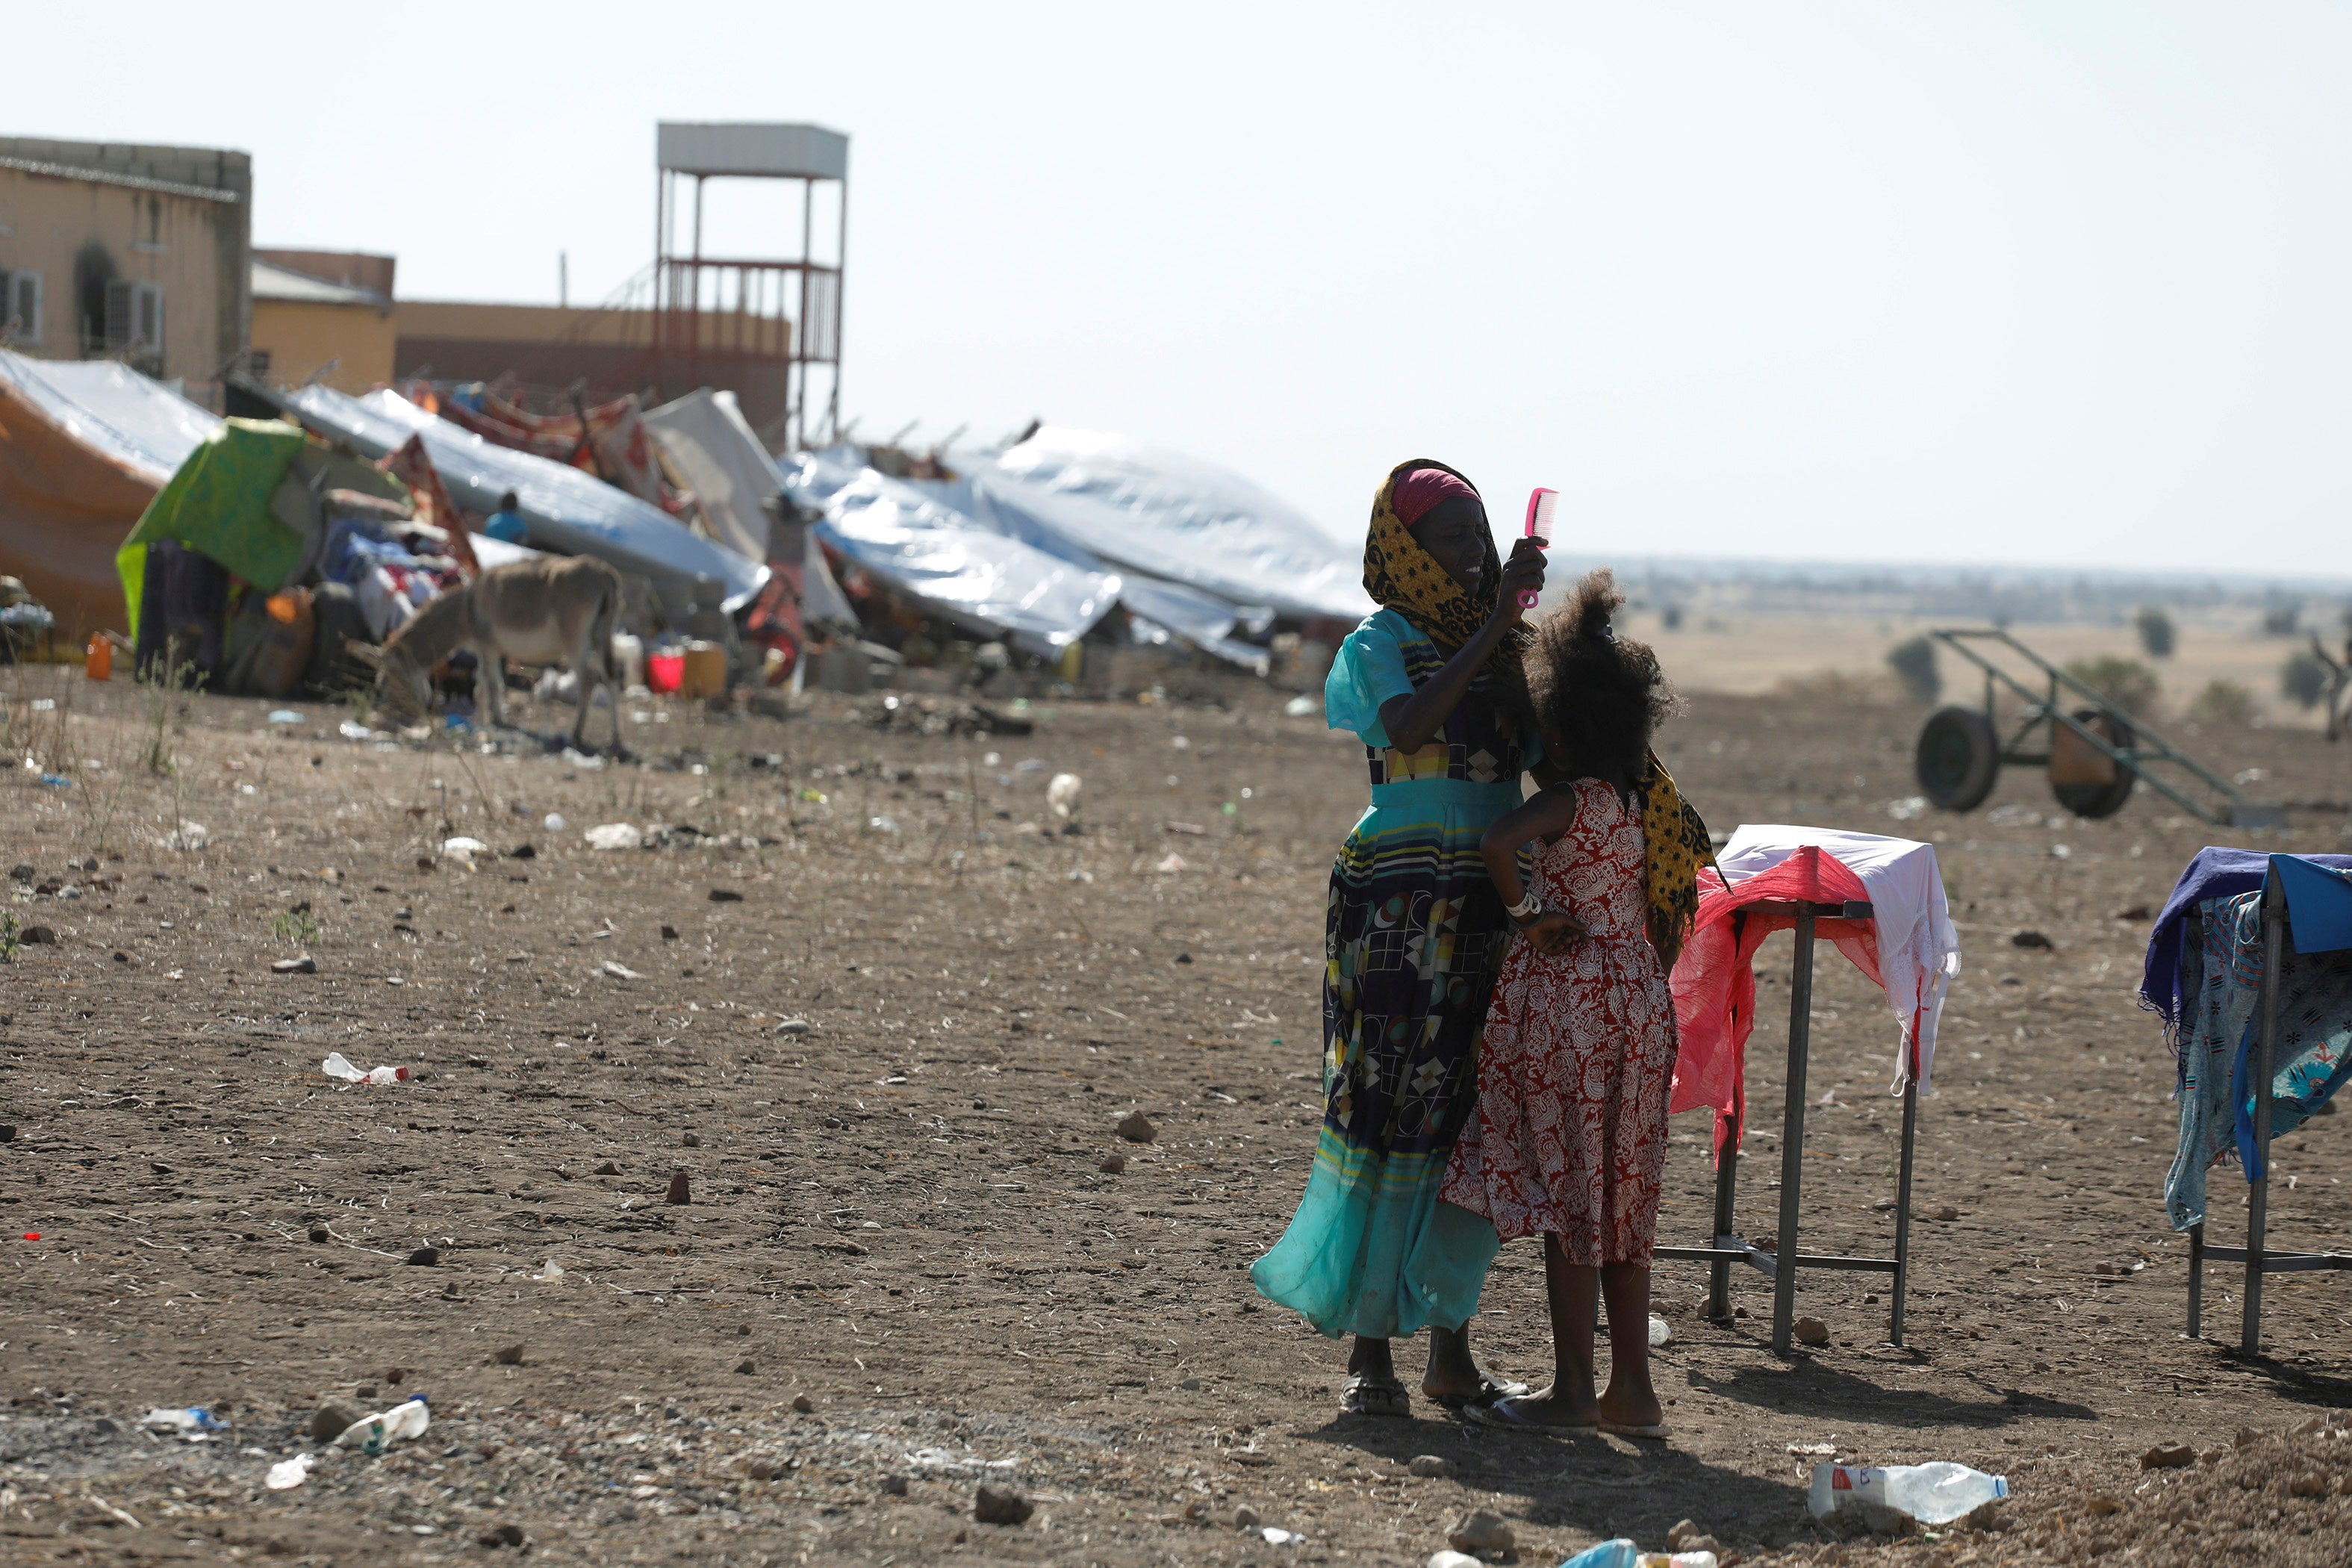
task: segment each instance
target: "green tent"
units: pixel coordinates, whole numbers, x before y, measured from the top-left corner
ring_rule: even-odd
[[[272,496],[308,439],[299,427],[282,422],[228,418],[189,456],[144,511],[116,556],[132,629],[138,627],[148,543],[160,540],[173,540],[199,552],[261,590],[276,591],[299,566],[306,541],[271,515]]]

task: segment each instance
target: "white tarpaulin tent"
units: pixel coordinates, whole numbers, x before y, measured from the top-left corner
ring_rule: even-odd
[[[0,374],[13,393],[36,407],[62,431],[161,487],[222,421],[165,385],[114,361],[37,361],[0,349]]]
[[[645,412],[642,417],[680,479],[691,489],[719,542],[753,560],[771,561],[772,521],[766,505],[783,487],[783,475],[743,417],[733,392],[706,388]],[[803,621],[854,626],[857,621],[813,536],[804,540],[800,597]]]
[[[1141,446],[1124,437],[1048,426],[1005,451],[959,461],[971,489],[970,515],[983,525],[1058,554],[1073,547],[1107,564],[1192,587],[1236,606],[1265,606],[1286,617],[1359,620],[1377,608],[1362,590],[1360,555],[1328,535],[1302,513],[1243,478],[1196,459]]]
[[[910,486],[835,454],[803,454],[791,460],[782,472],[784,490],[796,503],[823,516],[819,530],[825,542],[893,587],[949,618],[995,635],[1007,635],[1033,654],[1050,655],[1083,637],[1118,602],[1120,576],[1074,563],[975,525],[971,519]]]
[[[706,579],[719,584],[728,611],[738,609],[758,593],[769,576],[767,565],[699,536],[657,508],[575,468],[498,445],[428,413],[388,389],[357,399],[320,384],[284,394],[283,403],[307,425],[346,440],[364,456],[383,457],[421,433],[428,457],[454,500],[469,510],[489,513],[508,489],[515,492],[534,544],[604,559],[627,574],[686,584]]]

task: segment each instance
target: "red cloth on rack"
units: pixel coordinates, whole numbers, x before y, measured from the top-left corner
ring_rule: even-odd
[[[1795,926],[1794,915],[1734,917],[1749,905],[1767,901],[1864,902],[1870,897],[1859,875],[1817,847],[1806,845],[1778,865],[1728,886],[1713,867],[1699,872],[1700,899],[1695,925],[1669,979],[1675,999],[1680,1046],[1669,1105],[1670,1114],[1706,1106],[1717,1110],[1714,1147],[1718,1162],[1727,1142],[1745,1128],[1744,1057],[1755,1019],[1756,988],[1752,957],[1769,934]],[[1874,921],[1824,918],[1817,920],[1816,935],[1833,943],[1882,988]]]

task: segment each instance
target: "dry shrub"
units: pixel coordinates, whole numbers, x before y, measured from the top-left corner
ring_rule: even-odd
[[[2257,723],[2260,714],[2259,706],[2252,693],[2242,685],[2224,679],[2213,679],[2190,701],[2186,716],[2198,725],[2229,728],[2246,728]]]

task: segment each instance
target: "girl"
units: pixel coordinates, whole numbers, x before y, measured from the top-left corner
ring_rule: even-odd
[[[1329,725],[1356,732],[1366,744],[1373,801],[1343,844],[1329,880],[1324,999],[1326,1115],[1307,1189],[1286,1236],[1252,1268],[1255,1287],[1331,1337],[1354,1333],[1342,1413],[1408,1416],[1411,1402],[1393,1368],[1390,1339],[1433,1328],[1423,1394],[1455,1406],[1526,1390],[1488,1377],[1472,1360],[1465,1330],[1496,1242],[1483,1218],[1436,1203],[1447,1155],[1470,1111],[1475,1085],[1474,1048],[1508,923],[1476,848],[1480,833],[1521,801],[1520,774],[1537,749],[1526,715],[1520,594],[1542,585],[1543,555],[1528,541],[1501,563],[1477,491],[1452,468],[1422,459],[1399,465],[1377,492],[1366,548],[1364,586],[1383,607],[1344,640],[1326,684]]]
[[[1644,809],[1673,786],[1648,751],[1653,729],[1674,702],[1651,648],[1613,636],[1610,622],[1623,599],[1608,571],[1592,572],[1537,634],[1528,680],[1544,749],[1537,796],[1488,827],[1480,848],[1510,918],[1523,937],[1506,958],[1486,1019],[1479,1065],[1478,1112],[1454,1148],[1442,1194],[1444,1203],[1490,1219],[1503,1240],[1542,1233],[1557,1367],[1550,1389],[1474,1413],[1492,1424],[1600,1429],[1634,1437],[1666,1436],[1647,1364],[1649,1289],[1676,1034],[1666,973],[1684,927],[1697,863],[1685,807],[1658,824],[1663,841],[1680,839],[1685,852],[1661,857],[1649,843]],[[1596,1294],[1608,1303],[1613,1367],[1606,1394],[1595,1392]],[[1523,889],[1518,856],[1531,843],[1534,889]]]

